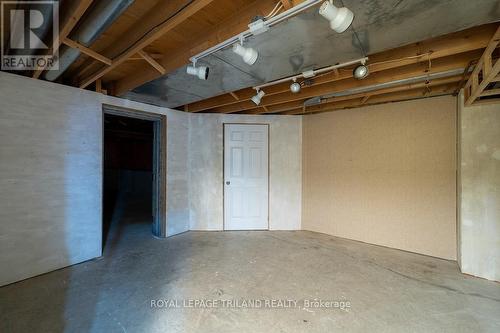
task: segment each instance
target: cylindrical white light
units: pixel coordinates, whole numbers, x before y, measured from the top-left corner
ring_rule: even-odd
[[[301,90],[301,85],[299,83],[295,82],[291,84],[290,88],[291,92],[295,94],[300,92]]]
[[[188,66],[187,69],[187,73],[191,75],[197,76],[199,79],[203,80],[207,80],[208,78],[209,72],[209,68],[205,66],[201,66],[197,67],[193,66]]]
[[[249,65],[253,65],[256,61],[258,57],[258,52],[251,48],[246,48],[241,45],[237,43],[238,44],[234,44],[233,48],[233,52],[239,55],[243,58],[243,61]]]
[[[257,105],[259,105],[261,103],[261,99],[264,97],[265,93],[264,91],[260,90],[256,95],[251,98],[252,101]]]
[[[319,10],[319,14],[326,18],[326,19],[330,21],[330,25],[333,30],[339,33],[346,31],[352,23],[354,18],[354,15],[352,11],[345,7],[339,8],[335,6],[331,3],[329,1],[325,1],[322,5]]]

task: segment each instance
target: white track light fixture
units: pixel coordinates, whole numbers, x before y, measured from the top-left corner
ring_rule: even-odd
[[[347,30],[352,23],[354,18],[354,15],[352,11],[345,7],[339,8],[334,5],[331,1],[325,1],[322,5],[319,10],[319,14],[329,20],[331,29],[339,33],[342,33]]]
[[[188,66],[187,69],[187,74],[195,76],[202,80],[207,80],[209,75],[209,68],[205,66],[200,66],[196,67],[196,66],[193,62],[193,65]]]
[[[364,64],[357,66],[353,71],[353,77],[359,80],[365,79],[369,74],[369,68]]]
[[[257,105],[259,105],[261,103],[261,99],[264,97],[265,93],[264,91],[260,90],[258,90],[256,95],[251,98],[252,101]]]
[[[290,91],[295,94],[299,93],[301,91],[301,87],[300,83],[297,83],[294,79],[294,81],[290,86]]]
[[[253,65],[256,61],[258,57],[258,52],[252,48],[246,48],[241,45],[237,43],[233,45],[233,52],[237,54],[243,58],[243,61],[249,65]]]

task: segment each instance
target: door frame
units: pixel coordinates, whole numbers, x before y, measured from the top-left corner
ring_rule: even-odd
[[[225,222],[226,218],[225,213],[225,195],[226,197],[224,182],[225,184],[225,131],[226,125],[263,125],[267,126],[267,141],[268,146],[267,171],[267,190],[268,194],[267,211],[267,229],[259,229],[255,231],[270,230],[270,160],[271,154],[270,143],[271,139],[270,132],[270,123],[249,123],[227,122],[223,122],[222,127],[222,167],[223,171],[222,176],[222,185],[223,197],[222,202],[223,222],[223,226],[222,230],[227,231]],[[244,230],[247,231],[252,231],[254,230]],[[234,229],[230,231],[235,231]]]
[[[105,125],[104,120],[106,114],[152,121],[154,137],[153,142],[153,192],[152,194],[154,219],[152,225],[152,232],[154,237],[159,238],[166,238],[167,224],[167,216],[166,214],[167,200],[166,186],[167,182],[167,162],[166,158],[167,154],[167,119],[166,115],[146,112],[107,104],[102,104],[102,182],[101,197],[104,197],[104,138]],[[103,205],[103,199],[100,204]],[[101,218],[101,227],[103,222]]]

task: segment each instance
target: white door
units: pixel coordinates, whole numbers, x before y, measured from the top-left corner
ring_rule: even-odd
[[[253,125],[225,124],[224,130],[224,230],[259,230],[268,229],[268,125]]]

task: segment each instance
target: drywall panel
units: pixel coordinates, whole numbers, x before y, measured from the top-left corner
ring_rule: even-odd
[[[448,259],[456,259],[456,173],[455,169],[456,153],[456,99],[452,97],[439,97],[304,116],[303,121],[303,212],[302,225],[304,229]]]
[[[460,132],[459,215],[459,231],[460,236],[459,245],[459,260],[462,272],[492,280],[500,281],[500,104],[469,107],[463,107],[463,96],[461,96],[459,106]]]
[[[301,117],[293,116],[258,116],[207,114],[191,114],[190,121],[190,152],[189,156],[190,174],[189,188],[190,204],[190,229],[195,230],[223,230],[223,123],[250,123],[269,124],[269,157],[269,189],[270,193],[269,204],[270,211],[269,224],[271,230],[299,230],[301,226],[301,166],[302,126]]]
[[[100,256],[101,252],[102,150],[102,103],[148,112],[167,114],[167,201],[168,236],[189,229],[188,178],[187,166],[188,156],[188,118],[187,114],[111,97],[70,87],[0,72],[0,189],[0,285],[6,284]]]

